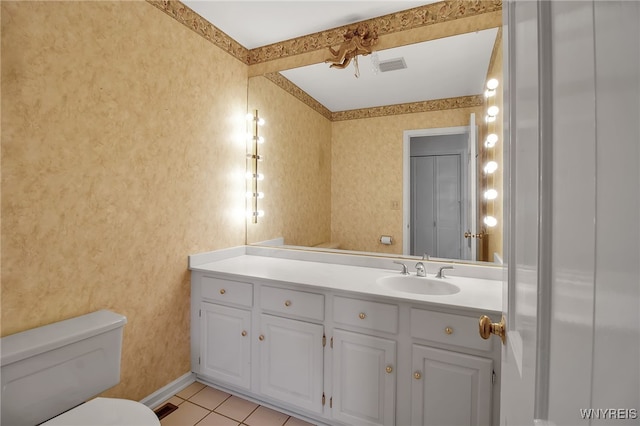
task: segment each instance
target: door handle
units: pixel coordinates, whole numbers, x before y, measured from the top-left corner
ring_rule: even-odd
[[[499,323],[492,323],[490,318],[486,315],[482,315],[479,320],[479,334],[483,339],[487,339],[493,334],[499,335],[504,345],[506,341],[506,332],[505,319],[503,315]]]
[[[464,235],[465,238],[475,238],[482,239],[486,234],[483,229],[480,233],[474,234],[468,231],[465,232]]]

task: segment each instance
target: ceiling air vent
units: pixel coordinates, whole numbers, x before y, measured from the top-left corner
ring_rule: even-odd
[[[380,61],[378,65],[380,72],[386,72],[403,69],[407,68],[404,58],[397,58],[381,61]]]

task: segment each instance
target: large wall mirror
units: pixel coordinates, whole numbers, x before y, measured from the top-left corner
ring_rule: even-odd
[[[443,24],[421,33],[413,41],[397,34],[398,45],[376,50],[371,55],[361,56],[343,69],[330,68],[326,63],[306,64],[250,77],[248,84],[248,106],[266,121],[260,132],[265,141],[260,147],[260,191],[265,196],[258,200],[265,216],[247,222],[247,243],[276,245],[313,250],[343,250],[360,253],[441,259],[448,261],[502,263],[502,173],[505,167],[502,152],[502,46],[500,13],[493,13]],[[494,79],[499,83],[495,92],[487,92],[487,82]],[[497,116],[491,107],[498,107]]]

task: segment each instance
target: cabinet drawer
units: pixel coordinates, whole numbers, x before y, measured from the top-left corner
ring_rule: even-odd
[[[232,304],[250,307],[253,305],[253,285],[249,283],[214,278],[203,276],[201,283],[201,295],[203,299],[212,300]]]
[[[324,295],[294,290],[270,287],[264,286],[261,291],[261,305],[264,310],[299,317],[311,319],[320,321],[324,320]]]
[[[417,338],[486,351],[491,351],[492,339],[485,340],[480,337],[478,329],[478,318],[455,315],[429,311],[413,308],[411,311],[411,336]]]
[[[333,314],[335,322],[368,329],[391,333],[397,333],[398,329],[398,306],[390,304],[375,302],[336,296],[334,299],[334,309]]]

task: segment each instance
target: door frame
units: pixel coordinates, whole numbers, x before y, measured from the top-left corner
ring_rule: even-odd
[[[410,227],[411,219],[411,204],[410,197],[411,187],[410,164],[410,144],[411,138],[418,137],[463,134],[469,134],[471,131],[471,125],[466,126],[457,126],[441,128],[431,128],[408,130],[403,131],[403,250],[402,252],[404,256],[410,255],[411,243],[410,245],[411,231]],[[467,171],[462,175],[463,195],[465,201],[472,197],[476,194],[470,194],[469,177],[468,165],[470,161],[475,161],[475,159],[467,158],[465,162],[463,157],[462,165]],[[470,229],[471,224],[468,223],[468,208],[465,202],[463,213],[462,229]],[[470,157],[470,148],[468,145],[466,152]],[[465,245],[463,244],[465,255],[468,251]]]

